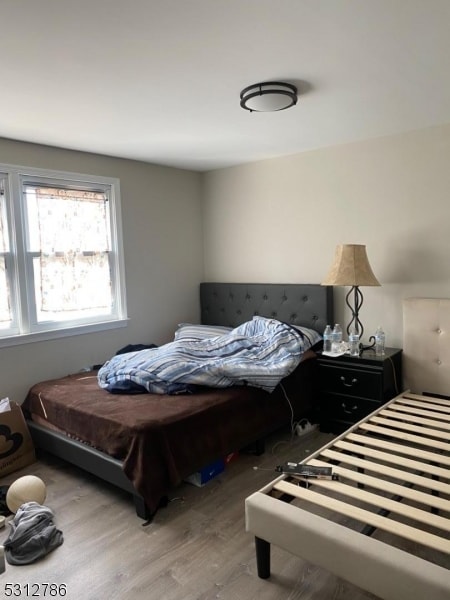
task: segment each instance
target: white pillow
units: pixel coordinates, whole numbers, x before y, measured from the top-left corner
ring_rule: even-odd
[[[180,340],[180,339],[193,341],[206,339],[223,335],[232,331],[233,327],[218,326],[184,323],[180,323],[177,330],[175,332],[174,340]]]

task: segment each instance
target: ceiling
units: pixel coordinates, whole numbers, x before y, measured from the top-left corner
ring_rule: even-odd
[[[450,0],[130,0],[1,0],[0,70],[2,81],[0,96],[0,137],[9,138],[202,171],[443,124],[450,122]],[[239,106],[239,92],[250,84],[277,79],[296,84],[300,92],[297,106],[275,113],[250,113]]]

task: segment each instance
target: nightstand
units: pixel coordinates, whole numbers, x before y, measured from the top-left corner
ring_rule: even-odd
[[[328,357],[319,353],[318,358],[318,384],[320,419],[320,430],[326,432],[341,433],[402,391],[402,349],[386,348],[385,355],[380,357],[376,356],[374,350],[368,350],[356,357],[345,355],[338,357]]]

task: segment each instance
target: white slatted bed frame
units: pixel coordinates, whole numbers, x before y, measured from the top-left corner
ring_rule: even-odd
[[[332,466],[340,481],[317,481],[307,485],[298,479],[283,475],[246,499],[246,528],[255,535],[259,577],[265,578],[270,576],[270,544],[274,544],[324,568],[385,600],[450,600],[450,400],[421,394],[430,391],[434,394],[450,393],[450,369],[441,369],[444,355],[440,349],[445,333],[450,347],[450,329],[437,317],[443,309],[450,327],[450,301],[412,299],[405,301],[404,313],[406,365],[413,364],[414,372],[408,374],[418,389],[401,394],[303,461],[307,465]],[[426,386],[421,389],[420,365],[409,359],[421,338],[416,329],[425,326],[429,345],[428,352],[421,351],[429,362],[424,371]],[[429,372],[440,368],[438,379],[432,379]]]

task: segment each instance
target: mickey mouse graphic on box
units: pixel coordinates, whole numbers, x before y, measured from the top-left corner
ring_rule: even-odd
[[[0,401],[0,479],[5,475],[22,468],[36,461],[34,445],[25,420],[21,407],[15,402],[11,402],[7,397]]]

